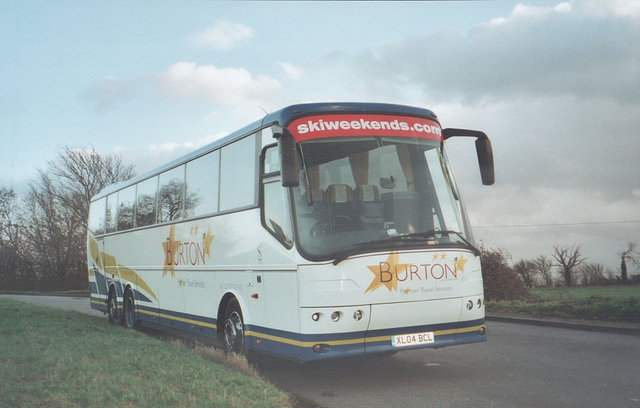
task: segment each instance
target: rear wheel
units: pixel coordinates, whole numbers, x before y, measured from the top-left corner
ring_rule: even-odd
[[[136,324],[135,306],[133,293],[131,289],[127,289],[125,293],[124,299],[123,310],[123,323],[126,328],[135,328]]]
[[[117,297],[116,292],[113,288],[109,293],[108,301],[107,305],[108,307],[107,315],[108,313],[108,322],[113,325],[117,325],[121,323],[121,317],[118,312],[117,303]]]
[[[243,316],[238,301],[234,297],[228,304],[225,312],[224,329],[224,349],[228,352],[246,356],[246,351],[244,327]]]

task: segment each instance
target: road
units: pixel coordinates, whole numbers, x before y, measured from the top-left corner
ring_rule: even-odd
[[[402,352],[388,358],[363,358],[322,362],[302,365],[284,360],[267,358],[259,362],[259,368],[267,379],[281,388],[301,398],[303,406],[331,408],[336,407],[549,407],[640,407],[640,336],[606,333],[508,323],[488,321],[488,343],[439,349]],[[21,299],[35,303],[78,310],[90,313],[87,298],[29,297]]]
[[[636,336],[599,333],[507,323],[489,322],[487,343],[439,349],[404,352],[387,359],[357,359],[302,366],[270,360],[261,364],[261,369],[270,381],[288,391],[314,401],[321,407],[574,407],[640,407],[640,338]]]

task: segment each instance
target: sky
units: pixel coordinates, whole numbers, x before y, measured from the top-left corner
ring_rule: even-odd
[[[448,147],[477,241],[490,248],[504,248],[515,261],[553,255],[553,246],[582,245],[582,253],[589,261],[619,272],[619,255],[630,241],[640,243],[640,4],[635,0],[595,0],[515,2],[507,1],[399,2],[308,2],[118,1],[0,1],[0,186],[22,192],[61,147],[92,148],[103,154],[118,154],[140,174],[236,130],[270,112],[294,103],[334,101],[391,102],[433,109],[443,126],[484,130],[493,142],[497,183],[482,187],[472,140],[451,139]]]

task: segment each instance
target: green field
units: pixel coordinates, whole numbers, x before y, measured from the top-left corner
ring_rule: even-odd
[[[289,396],[267,383],[242,359],[226,356],[216,350],[202,346],[188,347],[178,342],[167,342],[142,333],[108,325],[106,321],[85,316],[75,312],[43,307],[0,299],[0,407],[288,407],[294,405]]]
[[[536,317],[550,317],[586,320],[612,321],[634,323],[640,323],[640,286],[635,284],[630,286],[622,286],[539,288],[532,289],[528,298],[524,300],[518,300],[495,302],[487,302],[488,311],[521,314]]]
[[[538,288],[531,289],[530,293],[535,296],[544,297],[550,299],[560,299],[566,297],[578,299],[583,299],[595,296],[619,300],[623,300],[633,298],[640,300],[640,285],[621,285],[619,286],[594,286],[578,287]]]

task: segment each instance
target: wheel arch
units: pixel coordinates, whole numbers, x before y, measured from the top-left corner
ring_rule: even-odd
[[[225,312],[229,303],[232,299],[236,299],[238,303],[241,310],[243,320],[245,327],[248,323],[248,319],[247,306],[242,297],[238,293],[233,291],[229,291],[224,294],[221,299],[218,306],[217,315],[217,333],[218,339],[220,339],[224,329]]]
[[[125,284],[123,284],[123,296],[124,298],[124,294],[129,290],[131,291],[134,297],[134,301],[136,299],[137,291],[133,284],[129,283]]]
[[[108,299],[111,296],[112,292],[115,292],[116,298],[122,296],[119,292],[119,290],[118,285],[114,282],[112,282],[108,284],[107,295]]]

